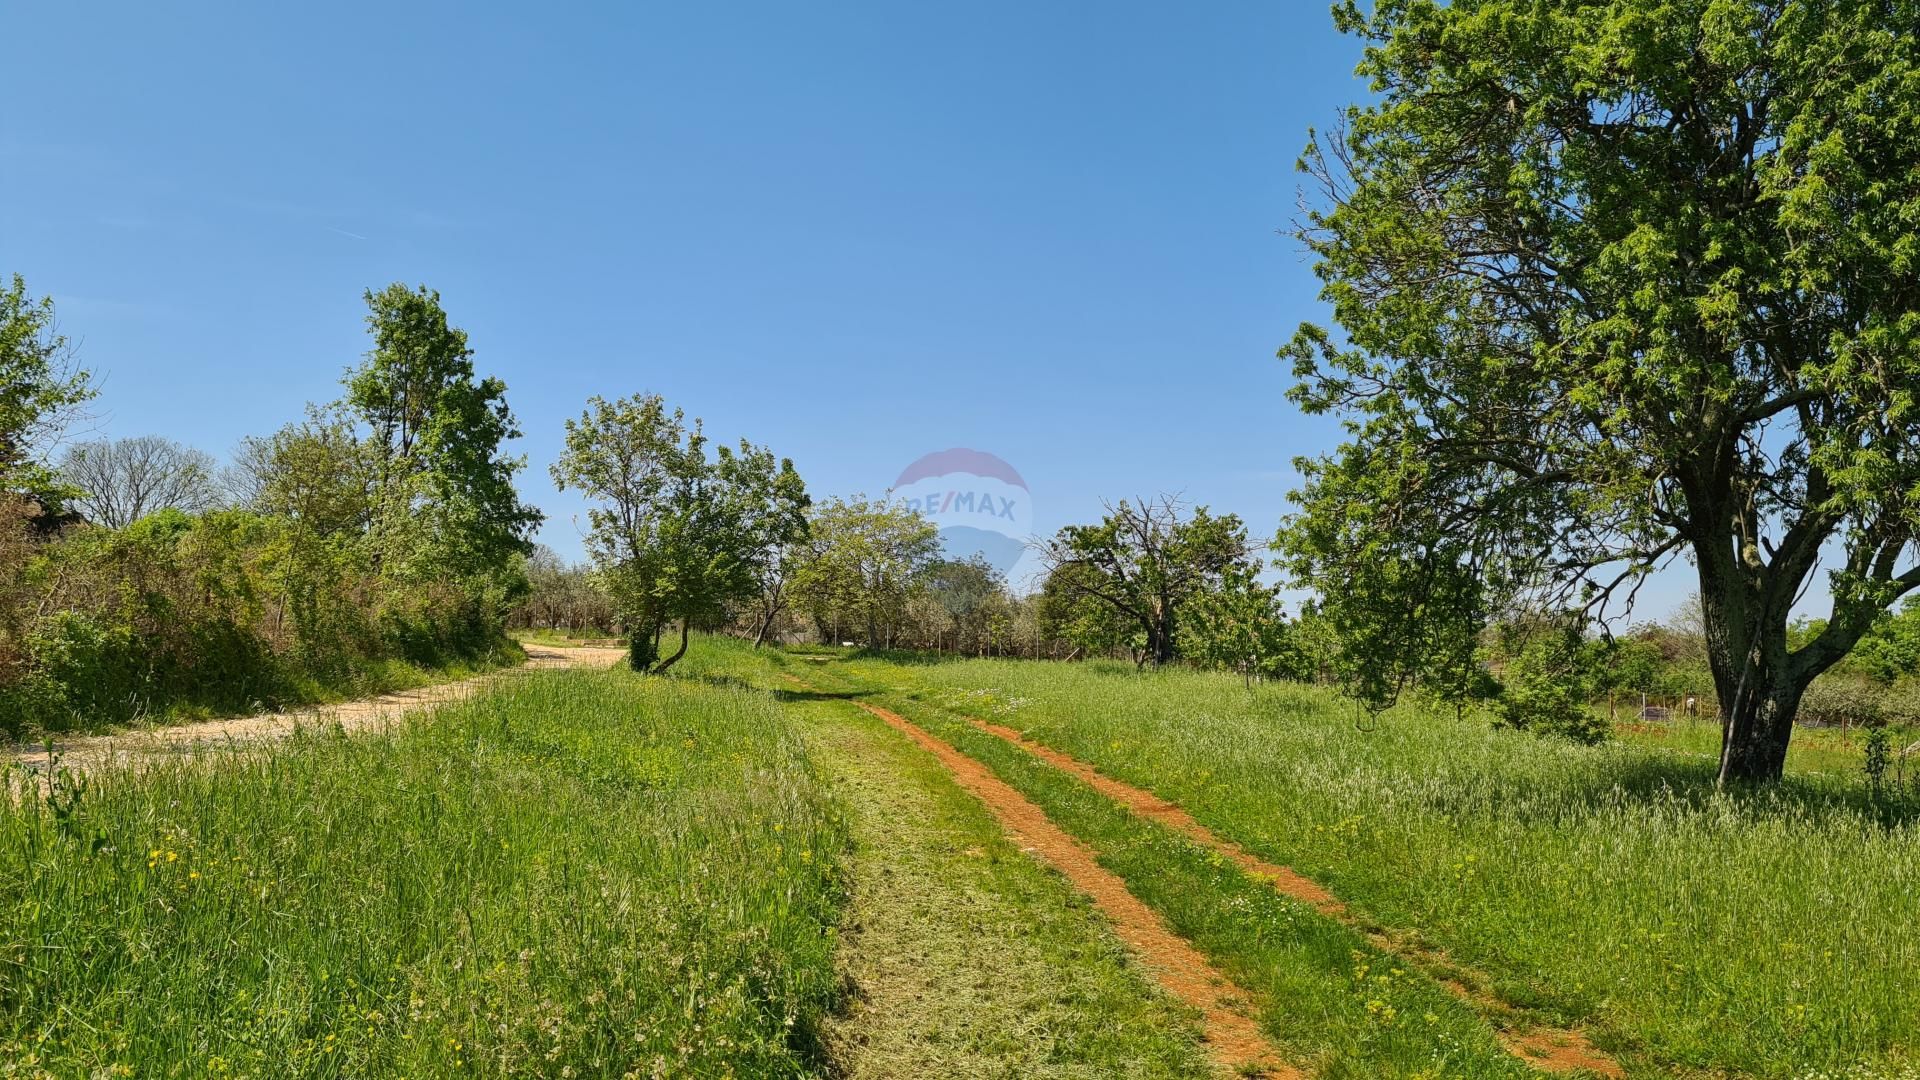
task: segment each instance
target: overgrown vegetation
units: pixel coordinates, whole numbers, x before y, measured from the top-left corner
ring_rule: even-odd
[[[1333,453],[1303,460],[1298,513],[1280,533],[1293,574],[1318,597],[1365,669],[1406,671],[1439,687],[1483,625],[1515,609],[1616,613],[1647,575],[1683,552],[1697,572],[1707,660],[1723,725],[1722,782],[1777,781],[1808,685],[1843,659],[1890,605],[1920,585],[1920,459],[1911,400],[1920,371],[1915,204],[1919,204],[1920,18],[1910,6],[1845,0],[1594,5],[1576,0],[1441,3],[1336,4],[1335,25],[1355,37],[1372,98],[1343,110],[1338,130],[1313,137],[1301,165],[1316,190],[1300,228],[1340,333],[1304,324],[1283,355],[1295,365],[1297,405],[1344,417],[1347,441]],[[1808,584],[1825,572],[1832,611],[1817,633],[1794,643],[1788,627]]]
[[[19,279],[0,307],[0,372],[14,395],[0,414],[0,441],[12,449],[0,473],[0,732],[13,737],[261,708],[374,692],[427,680],[438,669],[510,662],[518,651],[502,634],[507,605],[525,588],[520,559],[539,514],[519,501],[512,480],[521,465],[501,448],[518,434],[498,380],[477,377],[464,334],[449,325],[436,293],[397,285],[367,296],[374,347],[348,378],[345,400],[241,448],[224,496],[214,490],[209,457],[158,439],[105,440],[72,448],[58,472],[45,467],[53,435],[88,394],[86,374],[61,365],[65,343],[50,333],[51,306],[27,304]]]
[[[156,763],[142,775],[96,774],[0,805],[0,1030],[0,1060],[21,1076],[390,1077],[472,1075],[497,1077],[798,1076],[816,1072],[820,1020],[838,993],[832,963],[847,826],[808,768],[801,746],[768,696],[691,684],[645,684],[619,672],[538,672],[497,684],[484,695],[378,735],[305,735],[262,753]]]
[[[1862,1066],[1861,1075],[1895,1075],[1920,1037],[1911,1002],[1920,991],[1920,957],[1908,928],[1919,915],[1920,835],[1910,808],[1893,810],[1871,799],[1860,773],[1792,776],[1773,791],[1735,796],[1715,789],[1716,759],[1628,741],[1591,748],[1460,723],[1447,711],[1404,705],[1363,728],[1354,704],[1325,689],[1280,684],[1248,691],[1237,678],[1174,670],[1138,676],[1125,667],[986,660],[898,665],[867,659],[849,669],[867,685],[908,688],[923,706],[1007,723],[1112,775],[1179,803],[1217,833],[1324,883],[1368,920],[1409,931],[1466,965],[1491,974],[1501,997],[1591,1029],[1652,1076],[1686,1072],[1782,1078]]]

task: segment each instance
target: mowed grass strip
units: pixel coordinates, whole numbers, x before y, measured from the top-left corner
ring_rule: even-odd
[[[764,695],[603,671],[533,673],[384,735],[301,737],[265,752],[172,763],[0,808],[0,1058],[23,1076],[800,1076],[820,1068],[820,1024],[838,996],[833,957],[849,831],[776,704]]]
[[[1009,841],[985,806],[961,789],[935,758],[850,701],[796,690],[778,678],[773,649],[756,652],[726,640],[704,640],[675,669],[685,675],[742,681],[774,691],[812,752],[817,769],[847,807],[854,846],[846,913],[837,956],[848,997],[824,1027],[832,1073],[850,1080],[938,1077],[1025,1079],[1206,1077],[1212,1075],[1194,1014],[1157,990],[1086,898]]]
[[[1534,1071],[1506,1051],[1485,1021],[1445,988],[1372,946],[1364,936],[1245,873],[1228,858],[1135,814],[1076,779],[941,708],[884,690],[889,668],[867,662],[848,664],[793,663],[793,670],[811,682],[857,693],[908,715],[914,722],[976,760],[1041,807],[1052,820],[1095,850],[1101,865],[1122,877],[1128,888],[1229,976],[1258,995],[1253,1004],[1266,1032],[1312,1075],[1335,1080],[1386,1077],[1526,1078]]]
[[[1713,791],[1709,763],[1624,743],[1588,749],[1404,707],[1363,728],[1349,703],[1313,687],[1243,687],[1238,679],[1181,671],[1139,674],[1119,665],[980,661],[897,664],[862,658],[846,666],[870,681],[916,688],[923,702],[995,721],[1183,807],[1215,833],[1327,886],[1363,918],[1492,976],[1498,997],[1589,1032],[1637,1076],[1912,1077],[1920,1038],[1920,947],[1920,829],[1869,812],[1857,783],[1830,777],[1791,779],[1776,792],[1728,796]]]

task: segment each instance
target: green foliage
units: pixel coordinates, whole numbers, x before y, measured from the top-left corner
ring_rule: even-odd
[[[936,605],[953,632],[953,645],[960,651],[974,652],[982,649],[990,634],[990,622],[1005,605],[1007,590],[1004,574],[977,553],[965,559],[937,559],[921,571],[922,582],[932,603]]]
[[[925,573],[939,552],[938,530],[918,512],[899,503],[856,496],[850,499],[830,499],[813,507],[809,519],[809,534],[792,579],[793,602],[810,616],[824,641],[834,641],[838,633],[864,631],[866,645],[888,647],[907,614],[907,604],[926,585]]]
[[[344,409],[368,428],[372,471],[370,544],[376,565],[383,573],[409,581],[458,580],[497,586],[509,571],[513,557],[530,551],[529,535],[541,520],[541,513],[520,501],[512,479],[525,460],[503,456],[501,444],[520,435],[505,399],[505,384],[496,378],[477,379],[466,334],[450,325],[437,292],[395,284],[366,296],[374,345],[361,366],[347,374]]]
[[[1120,501],[1098,525],[1066,526],[1049,544],[1045,553],[1051,587],[1077,595],[1083,603],[1103,605],[1136,628],[1143,641],[1139,661],[1163,665],[1178,657],[1181,612],[1191,599],[1219,585],[1223,576],[1249,560],[1246,529],[1236,515],[1214,516],[1203,506],[1186,515],[1175,499],[1165,497],[1137,504]],[[1072,567],[1054,584],[1052,577]]]
[[[500,662],[519,655],[501,633],[507,607],[524,585],[519,551],[538,516],[518,503],[510,481],[519,464],[499,455],[500,442],[515,435],[498,380],[475,380],[464,334],[449,328],[432,293],[392,288],[370,298],[377,347],[348,381],[348,404],[310,409],[304,421],[242,444],[227,481],[237,509],[216,509],[207,455],[153,438],[87,444],[67,458],[94,523],[49,530],[44,494],[0,503],[0,726],[12,736],[240,712],[415,685],[437,670]],[[56,375],[62,347],[47,329],[45,304],[10,314],[7,347],[15,375],[44,385],[17,387],[15,418],[27,435],[45,431],[85,395],[84,377]]]
[[[57,506],[69,490],[46,465],[45,456],[78,408],[96,394],[88,372],[72,366],[66,339],[56,332],[52,299],[32,300],[22,277],[15,273],[8,287],[0,288],[0,492],[27,496],[49,507]]]
[[[84,1076],[423,1077],[802,1076],[817,1071],[819,1027],[839,993],[833,955],[847,827],[770,698],[685,684],[646,687],[618,672],[548,672],[499,683],[487,693],[385,733],[298,737],[272,754],[157,761],[146,771],[0,805],[0,885],[15,901],[0,908],[0,955],[39,955],[0,983],[0,1059],[25,1075]]]
[[[1891,683],[1902,677],[1920,676],[1920,598],[1909,597],[1897,612],[1889,612],[1876,621],[1861,639],[1842,666],[1867,675],[1883,683]]]
[[[1577,0],[1386,0],[1365,13],[1352,1],[1335,8],[1337,25],[1366,43],[1360,67],[1375,97],[1347,111],[1337,137],[1314,140],[1303,162],[1326,196],[1303,230],[1343,337],[1305,325],[1286,351],[1302,381],[1293,396],[1307,411],[1345,414],[1350,441],[1332,458],[1304,463],[1299,518],[1281,535],[1300,583],[1318,590],[1342,624],[1385,624],[1399,607],[1443,597],[1409,640],[1467,636],[1508,604],[1600,606],[1682,549],[1698,566],[1713,675],[1736,715],[1724,770],[1728,779],[1777,778],[1799,689],[1843,656],[1887,604],[1920,581],[1900,557],[1920,531],[1920,452],[1912,438],[1913,387],[1920,379],[1920,290],[1914,289],[1920,193],[1920,10],[1860,0],[1710,1],[1600,7]],[[1838,552],[1833,615],[1817,638],[1791,649],[1784,631],[1793,605],[1829,544]]]
[[[1276,587],[1259,581],[1257,563],[1248,562],[1227,567],[1217,585],[1193,597],[1182,620],[1181,654],[1205,666],[1239,673],[1248,680],[1257,675],[1297,678],[1306,677],[1305,663],[1291,639],[1291,629]]]
[[[1605,740],[1609,722],[1589,705],[1606,679],[1603,662],[1609,649],[1584,637],[1578,622],[1564,622],[1560,625],[1543,627],[1531,635],[1506,667],[1503,689],[1495,709],[1500,723],[1511,729],[1563,736],[1588,745]]]
[[[637,395],[613,402],[594,396],[579,419],[566,422],[566,449],[550,471],[560,490],[577,489],[600,504],[589,510],[589,549],[630,633],[631,667],[661,673],[684,656],[693,625],[722,625],[744,604],[759,596],[770,564],[806,534],[808,496],[791,462],[742,440],[737,450],[723,445],[711,459],[698,419],[690,427],[679,409],[669,412],[659,395]],[[662,658],[657,640],[668,621],[680,622],[680,650]]]
[[[1114,606],[1099,599],[1091,589],[1099,584],[1099,571],[1080,563],[1070,562],[1051,569],[1045,577],[1039,599],[1040,630],[1044,637],[1066,641],[1078,654],[1097,657],[1122,649],[1138,658],[1144,646],[1144,636],[1136,623]]]

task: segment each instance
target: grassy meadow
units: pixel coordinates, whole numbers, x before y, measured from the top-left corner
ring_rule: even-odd
[[[164,763],[138,776],[108,774],[0,809],[0,1073],[25,1076],[790,1076],[816,1071],[819,1023],[837,994],[832,960],[848,829],[773,700],[764,694],[608,672],[536,672],[386,735],[304,736],[266,752]]]
[[[1245,687],[1235,678],[1178,671],[1139,674],[1118,666],[983,660],[902,663],[846,656],[831,665],[847,683],[886,698],[1022,786],[1016,775],[1033,767],[967,733],[961,716],[988,717],[1182,805],[1217,833],[1322,882],[1378,927],[1406,933],[1491,977],[1499,998],[1540,1015],[1582,1025],[1640,1076],[1904,1075],[1920,1037],[1920,940],[1920,830],[1869,811],[1855,778],[1805,775],[1761,796],[1725,796],[1712,791],[1710,761],[1628,742],[1587,749],[1402,708],[1371,724],[1346,702],[1312,687]],[[1167,865],[1191,855],[1171,852],[1157,859]]]
[[[1909,1078],[1920,1037],[1920,830],[1868,803],[1856,773],[1808,771],[1765,795],[1719,795],[1700,751],[1628,738],[1590,749],[1403,707],[1374,722],[1325,691],[1181,671],[1142,674],[1121,666],[782,651],[705,638],[668,679],[621,670],[532,672],[378,734],[305,733],[272,748],[199,754],[70,781],[0,808],[0,1076],[1191,1077],[1210,1073],[1191,1012],[1168,998],[1069,884],[1024,853],[934,759],[854,704],[888,706],[984,764],[1089,847],[1142,900],[1250,994],[1249,1011],[1290,1061],[1321,1080],[1525,1077],[1531,1070],[1501,1040],[1541,1025],[1579,1027],[1634,1077]],[[966,721],[989,718],[1179,804],[1219,835],[1323,883],[1349,905],[1352,926],[1286,896],[1200,844]],[[1476,994],[1449,993],[1439,977],[1465,977]]]

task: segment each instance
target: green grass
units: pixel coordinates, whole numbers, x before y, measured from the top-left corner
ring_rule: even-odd
[[[1619,1049],[1636,1076],[1794,1076],[1866,1065],[1857,1075],[1898,1074],[1920,1042],[1920,942],[1920,831],[1868,813],[1856,781],[1805,777],[1774,792],[1739,797],[1714,793],[1709,762],[1627,743],[1587,749],[1401,709],[1372,726],[1340,699],[1308,687],[1245,688],[1235,679],[1181,672],[1138,675],[1100,666],[993,661],[898,664],[868,658],[843,664],[856,682],[914,690],[926,717],[940,710],[988,716],[1185,806],[1216,832],[1321,881],[1379,926],[1415,931],[1458,961],[1491,974],[1505,999],[1565,1021],[1589,1023],[1600,1042]],[[1140,875],[1172,875],[1190,851],[1143,858]],[[987,760],[1003,752],[976,740],[963,747]],[[939,731],[960,743],[966,734],[950,724]]]
[[[809,767],[804,749],[767,695],[605,672],[537,672],[387,735],[312,736],[236,760],[174,762],[0,809],[0,1062],[27,1076],[781,1076],[817,1071],[821,1023],[838,995],[832,961],[849,833],[843,814]]]
[[[1262,1024],[1291,1059],[1325,1080],[1365,1080],[1377,1077],[1519,1078],[1530,1073],[1495,1040],[1492,1029],[1459,998],[1369,944],[1363,936],[1245,874],[1228,860],[1161,826],[1142,820],[1076,779],[965,723],[958,713],[909,696],[884,693],[885,668],[807,663],[797,672],[812,683],[856,690],[897,710],[988,767],[1044,809],[1052,820],[1094,848],[1101,862],[1242,986],[1256,992]]]
[[[776,677],[776,653],[717,639],[697,642],[684,664],[683,676],[736,680],[775,690],[825,778],[848,807],[855,852],[839,962],[850,992],[844,1010],[825,1027],[834,1075],[852,1080],[914,1077],[1027,1078],[1202,1077],[1213,1075],[1196,1041],[1198,1026],[1190,1012],[1153,987],[1084,896],[1011,843],[980,801],[960,789],[934,757],[851,702],[797,692]]]
[[[1814,776],[1822,774],[1843,781],[1863,779],[1867,730],[1858,726],[1846,727],[1797,727],[1787,753],[1786,772],[1790,775]],[[1615,736],[1625,742],[1717,764],[1720,748],[1720,729],[1717,720],[1632,721],[1623,719],[1614,724]],[[1888,727],[1889,742],[1895,755],[1920,739],[1920,730],[1903,724]],[[1920,781],[1920,759],[1908,759],[1904,780],[1910,783]]]

